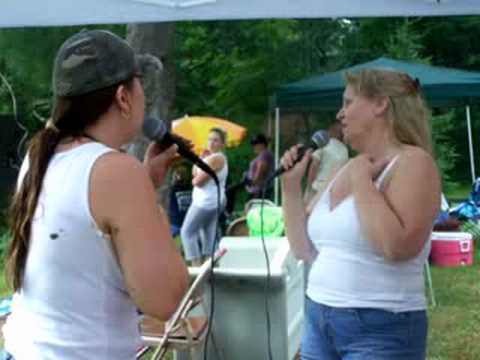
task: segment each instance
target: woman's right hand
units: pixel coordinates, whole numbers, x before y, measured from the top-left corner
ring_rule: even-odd
[[[178,158],[177,152],[178,146],[174,144],[167,148],[163,150],[156,142],[152,142],[148,147],[145,154],[144,161],[144,165],[146,166],[151,179],[156,189],[158,187],[162,184],[167,172],[174,160]]]
[[[299,162],[295,163],[298,157],[299,149],[301,145],[295,145],[285,152],[280,161],[281,166],[286,170],[282,175],[282,187],[301,186],[301,181],[306,171],[307,166],[309,161],[311,157],[312,149],[307,150],[302,158]]]
[[[210,150],[206,149],[204,150],[203,150],[201,155],[199,156],[203,159],[212,154]]]

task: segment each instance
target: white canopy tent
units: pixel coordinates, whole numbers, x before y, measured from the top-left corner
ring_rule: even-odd
[[[57,0],[2,0],[0,15],[0,27],[54,26],[69,25],[180,21],[185,20],[249,19],[272,18],[326,18],[349,17],[430,16],[461,15],[480,14],[480,0],[334,0],[174,0],[83,0],[79,1]]]

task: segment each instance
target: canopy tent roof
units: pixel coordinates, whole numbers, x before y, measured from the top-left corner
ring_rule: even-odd
[[[373,61],[357,65],[331,73],[311,77],[282,86],[276,92],[273,102],[274,106],[286,110],[313,109],[320,110],[334,110],[340,108],[345,84],[343,75],[347,71],[355,71],[365,68],[382,68],[398,70],[407,73],[414,78],[418,78],[425,96],[430,106],[435,107],[458,106],[476,103],[480,103],[480,72],[472,72],[455,69],[438,67],[383,58],[379,58]]]
[[[477,0],[364,0],[360,1],[342,0],[183,0],[88,0],[76,1],[54,0],[2,0],[0,16],[0,27],[44,26],[90,24],[128,23],[135,22],[157,22],[189,20],[238,19],[281,18],[317,18],[391,16],[422,16],[467,15],[480,14],[480,6]]]

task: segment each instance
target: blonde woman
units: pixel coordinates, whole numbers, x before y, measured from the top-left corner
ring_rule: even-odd
[[[218,219],[217,217],[218,203],[222,212],[226,202],[225,191],[226,180],[228,175],[228,164],[227,159],[223,152],[226,142],[226,135],[225,131],[219,128],[212,128],[209,133],[207,147],[207,149],[201,158],[216,172],[219,181],[220,189],[220,200],[217,199],[217,186],[211,177],[202,170],[195,166],[192,168],[192,183],[193,187],[192,202],[185,217],[181,230],[181,238],[186,260],[190,261],[192,265],[199,266],[212,252],[216,236]]]
[[[347,84],[343,97],[343,105],[337,116],[342,125],[345,140],[358,154],[331,178],[323,194],[315,197],[306,210],[301,197],[301,183],[310,155],[306,156],[296,165],[297,148],[293,147],[282,157],[282,164],[290,170],[281,178],[288,239],[296,256],[312,264],[306,293],[305,326],[301,352],[303,360],[336,359],[351,360],[356,359],[425,360],[427,329],[426,302],[424,291],[423,267],[429,253],[432,225],[439,210],[440,178],[431,151],[429,124],[430,115],[420,93],[419,82],[402,73],[386,70],[371,69],[345,75]]]

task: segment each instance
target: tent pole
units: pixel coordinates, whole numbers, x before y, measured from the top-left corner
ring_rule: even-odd
[[[267,137],[271,139],[272,133],[272,112],[271,109],[268,113],[267,133]]]
[[[280,110],[277,106],[277,108],[275,108],[275,151],[275,168],[278,168],[279,164],[279,153],[280,149],[279,145],[280,137]],[[276,177],[274,181],[274,201],[276,205],[279,205],[279,177]]]
[[[474,183],[476,178],[475,173],[474,154],[473,149],[472,130],[471,125],[470,106],[468,105],[467,104],[466,109],[467,124],[468,130],[469,151],[470,157],[471,174],[472,178],[472,184]]]

